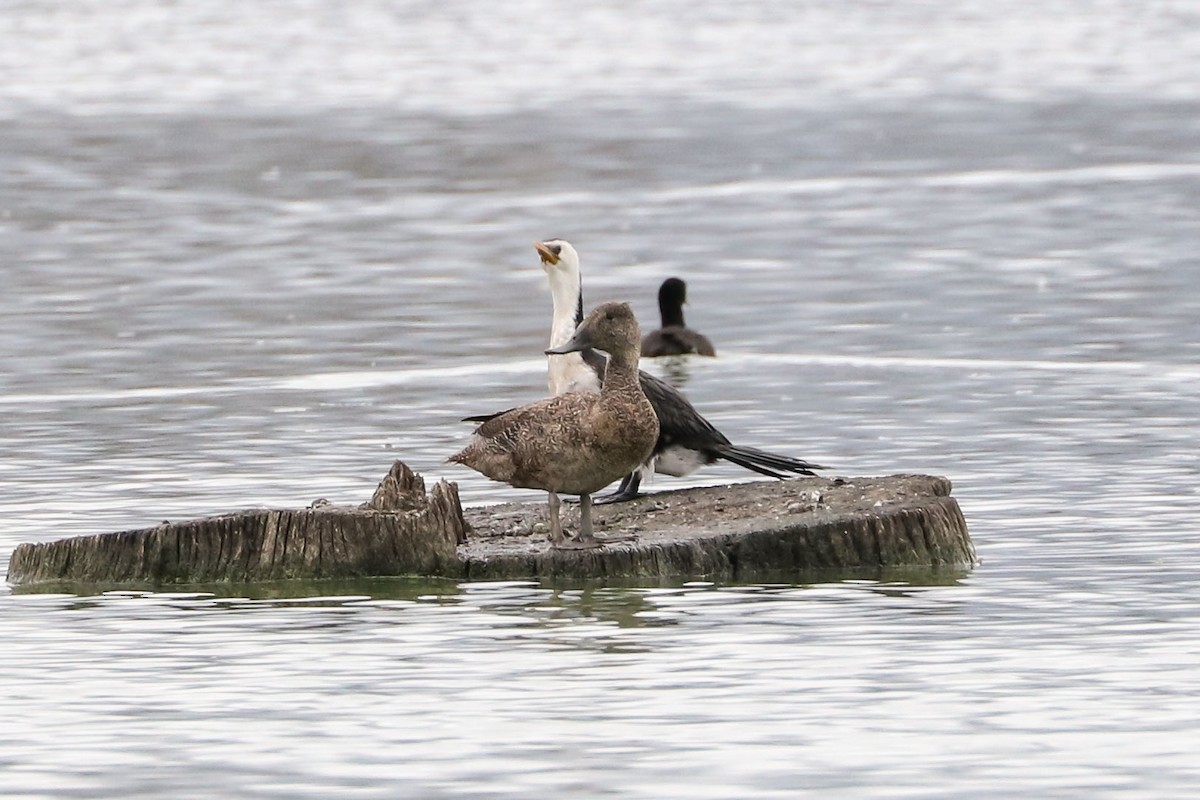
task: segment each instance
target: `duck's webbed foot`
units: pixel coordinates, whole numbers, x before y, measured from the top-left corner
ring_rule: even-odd
[[[594,536],[585,537],[581,535],[564,539],[563,541],[552,544],[555,549],[572,550],[579,550],[596,549],[613,544],[637,540],[637,536],[633,534],[617,534],[605,536],[601,538]]]
[[[575,550],[598,549],[606,543],[593,537],[585,540],[581,537],[565,538],[564,540],[552,543],[553,549],[568,550]]]
[[[579,533],[575,537],[552,540],[552,546],[557,549],[567,549],[578,550],[599,548],[608,544],[635,539],[634,535],[618,535],[610,536],[600,539],[594,535],[591,514],[592,501],[589,494],[580,494],[581,520]]]

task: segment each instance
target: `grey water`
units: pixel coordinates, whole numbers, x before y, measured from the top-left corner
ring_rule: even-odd
[[[18,543],[123,529],[241,508],[363,501],[396,457],[431,479],[457,480],[465,503],[541,499],[444,463],[470,432],[458,419],[542,396],[550,299],[532,242],[567,237],[583,253],[586,303],[623,298],[653,327],[657,284],[673,274],[689,281],[688,322],[714,340],[719,358],[646,368],[669,373],[732,440],[830,464],[836,476],[921,472],[951,477],[982,561],[970,573],[733,585],[694,580],[640,586],[394,581],[54,594],[0,588],[0,792],[5,798],[998,797],[1162,798],[1200,795],[1200,543],[1196,420],[1200,417],[1200,7],[1183,2],[743,3],[737,5],[357,2],[167,4],[122,0],[103,3],[7,3],[0,16],[0,571]],[[713,466],[687,479],[657,478],[650,490],[750,479],[735,467]]]

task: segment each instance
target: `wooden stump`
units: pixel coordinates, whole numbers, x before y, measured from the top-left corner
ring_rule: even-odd
[[[546,539],[544,494],[536,502],[461,509],[456,484],[440,481],[427,496],[423,479],[397,460],[370,500],[356,509],[319,502],[303,510],[253,510],[143,529],[17,546],[9,565],[10,584],[176,584],[413,575],[474,579],[660,580],[699,577],[739,580],[800,578],[813,572],[859,574],[899,568],[964,571],[975,565],[975,552],[948,479],[925,476],[841,479],[803,478],[661,492],[628,503],[595,507],[594,522],[598,536],[627,536],[630,540],[587,551],[551,549]],[[577,511],[566,510],[568,530]]]

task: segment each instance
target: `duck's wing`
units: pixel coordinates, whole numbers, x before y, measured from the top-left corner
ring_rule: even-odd
[[[695,354],[705,356],[715,356],[715,350],[707,337],[689,328],[675,326],[654,330],[643,338],[641,354],[646,357],[656,357]]]
[[[485,439],[494,438],[508,438],[515,435],[535,437],[554,434],[572,425],[576,419],[582,418],[597,401],[598,395],[583,393],[571,393],[543,399],[528,404],[479,418],[482,422],[474,434]]]
[[[710,340],[705,335],[689,330],[692,335],[693,343],[693,352],[701,356],[714,357],[716,356],[715,350]]]

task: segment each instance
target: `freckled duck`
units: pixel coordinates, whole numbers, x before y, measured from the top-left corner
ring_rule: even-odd
[[[707,336],[685,326],[683,306],[686,302],[686,283],[681,279],[673,277],[665,280],[660,287],[658,297],[661,320],[661,328],[649,333],[642,340],[641,353],[642,357],[655,357],[694,354],[705,356],[716,356],[715,351]]]
[[[693,407],[683,394],[669,384],[644,372],[638,372],[640,383],[658,418],[660,431],[651,457],[636,470],[625,476],[616,492],[596,501],[601,504],[636,499],[642,478],[654,471],[678,477],[690,474],[700,467],[723,459],[769,477],[783,478],[785,473],[814,475],[813,470],[825,468],[813,463],[752,448],[734,445]],[[550,282],[553,301],[552,346],[564,341],[581,316],[582,302],[580,259],[574,247],[564,240],[556,239],[534,244]],[[604,358],[592,348],[568,355],[550,355],[548,381],[551,392],[599,391],[605,371]]]
[[[658,420],[638,381],[640,330],[628,303],[606,303],[594,309],[568,339],[546,352],[558,356],[590,349],[608,352],[607,376],[599,392],[569,392],[495,415],[478,427],[467,447],[448,459],[518,488],[542,489],[549,493],[550,541],[557,548],[589,548],[604,544],[593,535],[591,515],[591,494],[630,473],[649,458],[658,437]],[[580,495],[581,527],[576,538],[566,539],[561,526],[559,493]]]

